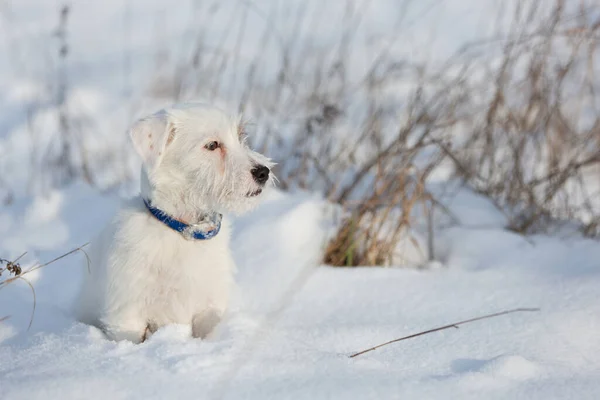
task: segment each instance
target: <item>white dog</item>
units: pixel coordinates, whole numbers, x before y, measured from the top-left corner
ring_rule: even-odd
[[[135,123],[130,132],[134,147],[143,160],[141,195],[126,204],[89,250],[91,272],[86,277],[76,306],[80,321],[100,327],[112,340],[126,339],[137,343],[143,341],[159,327],[172,323],[191,324],[193,337],[205,338],[220,321],[228,304],[234,266],[229,247],[229,226],[222,213],[238,213],[252,208],[265,185],[270,182],[270,160],[248,148],[242,121],[230,117],[215,107],[196,103],[180,105],[159,112]]]

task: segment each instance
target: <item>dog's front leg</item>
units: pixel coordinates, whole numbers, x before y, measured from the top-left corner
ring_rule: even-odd
[[[197,338],[205,339],[212,332],[222,319],[222,313],[214,308],[209,308],[197,314],[195,314],[192,320],[192,337]]]

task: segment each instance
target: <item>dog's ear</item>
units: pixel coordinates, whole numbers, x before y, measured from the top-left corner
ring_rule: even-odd
[[[145,167],[148,172],[152,172],[159,164],[164,154],[167,145],[174,139],[175,129],[169,119],[169,115],[164,111],[160,111],[150,116],[138,120],[131,128],[129,133],[135,149],[142,159]]]

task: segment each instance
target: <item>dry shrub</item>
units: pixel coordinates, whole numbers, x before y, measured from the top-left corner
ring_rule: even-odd
[[[600,193],[597,186],[600,158],[600,109],[597,104],[598,72],[595,63],[599,61],[598,46],[600,42],[600,20],[597,16],[598,8],[580,8],[568,11],[564,1],[558,0],[549,10],[543,9],[544,1],[529,1],[516,10],[514,18],[517,22],[509,39],[503,42],[497,65],[478,87],[492,93],[483,105],[478,105],[482,110],[469,121],[469,128],[464,134],[464,140],[455,147],[452,157],[457,166],[457,174],[479,192],[491,198],[506,213],[509,228],[521,233],[543,232],[557,224],[550,223],[559,220],[579,221],[584,234],[595,236],[600,216],[600,203],[594,199]],[[540,20],[536,17],[539,13],[547,15]]]
[[[595,65],[600,34],[600,19],[593,20],[598,7],[568,10],[564,1],[558,0],[549,8],[547,3],[533,0],[516,7],[512,30],[499,46],[479,43],[471,46],[437,72],[431,67],[419,76],[422,83],[414,89],[413,100],[430,94],[427,101],[418,100],[411,103],[412,115],[406,121],[392,148],[376,148],[376,163],[364,162],[349,183],[329,199],[345,205],[350,214],[326,249],[325,262],[334,265],[389,265],[403,233],[414,224],[414,207],[421,204],[426,210],[420,215],[429,215],[435,202],[426,189],[428,174],[445,159],[454,164],[456,176],[478,192],[490,198],[507,217],[507,228],[520,233],[547,232],[562,220],[578,222],[581,232],[590,236],[599,235],[600,211],[598,176],[600,169],[600,116],[597,104],[598,73]],[[434,155],[413,174],[407,174],[408,167],[425,154],[432,154],[431,147],[435,148]],[[355,205],[346,204],[349,193],[355,193]],[[406,136],[414,140],[415,134],[419,139],[416,146],[410,146]],[[382,141],[375,129],[366,136]],[[367,182],[366,189],[356,194],[354,189]],[[430,244],[434,229],[428,230]],[[431,244],[428,257],[434,256]],[[490,55],[499,54],[486,61]],[[322,166],[320,170],[332,171]]]
[[[330,201],[343,206],[347,216],[325,251],[324,261],[333,265],[390,265],[401,241],[417,243],[411,233],[416,225],[415,210],[429,216],[438,203],[427,190],[428,178],[443,161],[454,165],[455,175],[477,191],[489,197],[507,217],[507,227],[522,233],[537,232],[553,225],[557,219],[579,220],[586,234],[595,234],[600,214],[587,190],[594,173],[590,168],[598,163],[599,124],[593,105],[597,83],[594,65],[600,23],[592,18],[597,8],[568,9],[563,1],[529,0],[516,4],[510,30],[494,41],[473,43],[441,65],[424,65],[393,57],[387,48],[374,58],[364,78],[350,79],[348,50],[360,51],[351,34],[360,22],[359,9],[350,10],[344,20],[343,35],[331,48],[306,50],[304,43],[291,41],[282,48],[282,61],[273,75],[257,79],[264,49],[259,48],[245,75],[244,87],[238,108],[254,116],[258,130],[253,139],[255,147],[278,160],[276,173],[284,190],[297,188],[323,192]],[[189,63],[177,70],[177,82],[194,82],[191,96],[218,97],[226,83],[218,79],[225,76],[217,55],[207,56],[200,46]],[[433,228],[429,229],[428,243],[432,243]],[[428,245],[427,256],[432,258],[433,248]],[[179,93],[177,97],[189,97],[191,93]],[[191,86],[177,85],[181,91]],[[267,43],[270,32],[264,34]]]
[[[409,241],[415,249],[424,255],[427,250],[422,248],[420,243],[411,235],[412,212],[416,206],[421,206],[426,209],[431,206],[428,200],[431,196],[425,191],[424,176],[414,176],[406,169],[399,171],[396,176],[381,178],[374,184],[375,189],[370,197],[360,201],[354,206],[345,205],[350,214],[343,222],[336,235],[330,242],[325,250],[324,262],[329,265],[338,266],[372,266],[376,265],[383,266],[395,265],[401,255],[396,254],[398,243],[402,241]]]
[[[327,246],[324,257],[325,264],[338,266],[377,265],[395,265],[403,256],[398,254],[399,245],[408,242],[423,258],[432,256],[432,248],[425,249],[413,236],[414,214],[418,207],[423,215],[431,215],[431,209],[436,203],[426,187],[428,178],[445,157],[442,144],[449,128],[458,122],[452,117],[461,91],[462,73],[443,83],[441,76],[434,86],[420,86],[415,89],[406,108],[389,111],[373,102],[355,142],[351,147],[344,143],[340,146],[331,126],[327,126],[327,131],[320,133],[316,154],[308,142],[296,139],[298,167],[289,171],[284,178],[298,183],[301,187],[320,183],[329,200],[343,206],[348,216],[341,222],[338,233]],[[312,176],[308,177],[309,171],[315,171]],[[313,132],[308,129],[307,136]],[[307,135],[296,135],[301,138]]]
[[[342,206],[347,216],[338,235],[329,245],[324,258],[329,265],[388,265],[394,263],[399,242],[406,241],[420,247],[412,235],[413,210],[418,207],[429,209],[434,204],[426,188],[426,181],[445,156],[439,144],[457,121],[455,115],[464,95],[467,68],[458,68],[450,75],[440,72],[431,73],[425,66],[395,59],[386,47],[372,59],[363,77],[350,76],[350,48],[354,54],[362,50],[354,39],[354,33],[360,24],[361,8],[348,1],[339,41],[324,48],[314,48],[310,43],[273,37],[275,33],[266,28],[262,42],[274,40],[282,43],[280,64],[272,74],[259,76],[258,72],[264,69],[264,47],[257,48],[254,57],[209,51],[214,47],[204,41],[207,35],[200,33],[197,47],[190,57],[173,71],[174,78],[161,77],[161,82],[175,82],[170,90],[161,87],[161,93],[175,93],[172,98],[219,98],[227,91],[229,83],[225,77],[243,79],[238,109],[252,116],[257,130],[251,137],[253,147],[273,157],[278,163],[275,172],[283,190],[302,189],[323,192],[329,201]],[[245,71],[236,71],[236,63],[231,64],[232,59],[251,60]],[[245,48],[242,40],[236,47]],[[299,13],[299,19],[305,18],[305,14]],[[203,25],[202,29],[210,29],[210,25]],[[244,38],[241,26],[239,38]],[[307,22],[299,20],[297,26]]]

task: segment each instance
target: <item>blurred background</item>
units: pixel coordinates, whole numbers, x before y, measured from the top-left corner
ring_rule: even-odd
[[[39,194],[80,180],[102,191],[136,191],[139,163],[128,143],[126,129],[137,118],[177,101],[196,100],[211,102],[242,114],[252,122],[251,145],[276,160],[280,189],[316,191],[343,209],[345,222],[324,257],[329,264],[390,264],[396,241],[412,226],[416,209],[421,216],[446,211],[437,198],[451,184],[465,186],[489,198],[506,217],[506,227],[520,233],[540,232],[566,225],[589,236],[598,235],[598,213],[600,122],[598,115],[600,9],[593,0],[434,0],[428,1],[396,0],[292,1],[198,0],[171,2],[158,0],[60,1],[6,0],[0,1],[0,87],[0,200],[6,205],[21,196]],[[361,242],[360,249],[347,250],[353,242]]]

